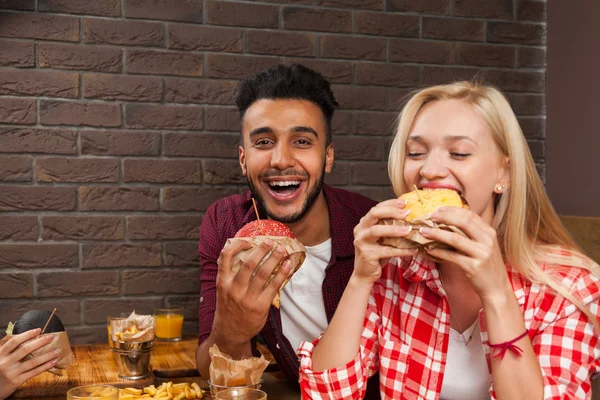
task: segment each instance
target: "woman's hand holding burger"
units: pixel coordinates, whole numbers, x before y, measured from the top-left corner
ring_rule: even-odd
[[[367,283],[372,284],[381,276],[382,266],[391,258],[395,257],[412,256],[417,253],[418,248],[397,248],[380,244],[382,238],[405,238],[411,231],[411,225],[388,225],[380,224],[380,221],[388,219],[402,221],[408,216],[409,210],[404,209],[406,201],[402,199],[392,199],[380,203],[371,209],[360,221],[354,230],[355,262],[353,278]]]
[[[430,218],[437,223],[455,227],[461,230],[465,235],[459,234],[455,232],[436,228],[421,228],[421,234],[427,238],[450,245],[454,250],[439,248],[431,248],[425,247],[426,252],[437,259],[454,264],[461,268],[469,279],[475,291],[484,302],[512,292],[502,254],[498,241],[495,229],[485,222],[479,215],[468,209],[453,207],[440,207],[437,211],[431,214]]]
[[[12,393],[22,384],[26,381],[53,367],[56,363],[60,354],[59,349],[49,351],[43,354],[39,354],[35,357],[27,358],[29,354],[49,344],[52,340],[52,336],[45,336],[36,338],[42,330],[38,328],[27,331],[13,336],[0,346],[0,399],[4,399]]]

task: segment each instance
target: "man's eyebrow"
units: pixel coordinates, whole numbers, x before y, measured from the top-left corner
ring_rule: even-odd
[[[268,127],[258,127],[260,128],[256,128],[251,131],[250,130],[249,137],[251,138],[254,136],[261,134],[270,133],[272,133],[272,129]]]
[[[291,127],[291,132],[296,133],[304,132],[305,133],[310,133],[314,135],[314,136],[318,138],[318,134],[313,128],[306,126],[296,126],[292,128]]]

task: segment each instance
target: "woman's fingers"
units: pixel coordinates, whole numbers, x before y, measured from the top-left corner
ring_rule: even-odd
[[[480,255],[478,245],[468,238],[457,233],[437,228],[432,228],[424,227],[419,230],[421,234],[428,239],[435,240],[450,245],[458,251],[463,253],[471,257],[476,257]]]
[[[26,381],[50,369],[55,366],[58,360],[58,356],[54,356],[54,358],[40,365],[35,368],[28,371],[18,377],[19,382],[17,382],[17,387]]]
[[[4,345],[0,346],[0,357],[5,357],[12,353],[17,347],[26,342],[34,338],[40,334],[41,329],[37,328],[35,329],[29,330],[20,334],[14,335],[7,341]]]
[[[32,339],[27,342],[23,344],[12,353],[9,357],[10,360],[14,362],[18,362],[24,359],[28,355],[35,351],[52,342],[54,336],[50,335],[44,335],[39,337]]]
[[[20,363],[18,369],[17,374],[21,375],[37,368],[41,365],[53,360],[57,360],[61,353],[61,349],[54,349],[38,355]]]
[[[378,204],[374,207],[363,217],[359,223],[360,226],[368,227],[372,225],[377,224],[379,220],[388,218],[402,220],[408,215],[408,210],[404,210],[405,200],[392,199],[394,200],[388,200]]]
[[[464,209],[455,207],[440,207],[436,212],[431,214],[431,219],[437,223],[443,223],[447,225],[454,226],[460,229],[469,237],[479,242],[483,243],[490,238],[489,237],[493,228],[483,221],[484,220],[474,212],[468,209]]]
[[[410,225],[382,225],[378,224],[357,232],[354,238],[358,241],[375,242],[381,238],[390,237],[405,237],[411,232],[412,228]]]

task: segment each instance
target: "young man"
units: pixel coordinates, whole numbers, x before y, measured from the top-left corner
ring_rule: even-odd
[[[334,161],[334,151],[331,134],[331,120],[337,104],[328,82],[319,74],[300,65],[286,66],[280,65],[257,74],[239,83],[234,99],[242,117],[242,144],[239,148],[239,164],[251,190],[216,201],[206,212],[200,230],[199,252],[201,263],[201,295],[199,311],[200,327],[199,346],[196,357],[198,370],[207,379],[210,360],[208,349],[214,344],[237,359],[249,357],[256,353],[254,338],[260,333],[288,380],[297,385],[299,364],[295,351],[301,341],[312,341],[324,331],[333,315],[353,269],[354,260],[353,229],[376,202],[357,194],[323,185],[325,174],[330,172]],[[251,270],[242,267],[236,275],[231,270],[233,256],[250,246],[241,244],[225,245],[227,239],[232,237],[245,224],[256,219],[252,198],[256,200],[261,219],[268,218],[285,223],[307,250],[306,260],[282,291],[280,310],[270,305],[277,291],[277,285],[284,281],[289,270],[282,267],[272,285],[262,291],[268,274],[285,254],[276,251],[261,268],[264,273],[258,273],[250,280]],[[271,242],[254,249],[245,264],[257,264],[270,249]],[[376,389],[373,397],[368,393],[365,398],[380,398]],[[378,382],[370,382],[369,387],[378,388]]]

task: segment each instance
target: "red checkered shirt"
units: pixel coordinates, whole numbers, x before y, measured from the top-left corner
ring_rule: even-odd
[[[200,278],[201,284],[200,292],[201,296],[199,311],[199,343],[204,342],[211,332],[216,306],[216,278],[218,269],[216,261],[227,239],[233,237],[242,226],[256,218],[251,199],[251,193],[247,191],[241,194],[226,197],[211,205],[204,216],[200,231],[199,251],[201,266]],[[358,194],[324,185],[323,190],[328,205],[332,243],[332,255],[325,272],[325,276],[322,286],[323,299],[328,322],[332,318],[353,270],[354,260],[353,230],[361,218],[377,203],[372,200]],[[299,365],[295,350],[283,334],[279,308],[271,307],[267,321],[260,334],[275,357],[279,366],[290,382],[297,386]],[[373,386],[368,392],[364,399],[379,399],[378,387],[378,376],[374,376],[370,381]],[[267,218],[260,209],[261,218]]]
[[[360,399],[365,390],[368,377],[379,370],[381,399],[439,399],[445,369],[450,327],[449,307],[435,264],[419,255],[413,258],[395,259],[400,265],[389,263],[385,266],[380,280],[374,285],[366,313],[359,354],[346,365],[335,369],[317,372],[312,371],[311,353],[318,340],[312,343],[303,342],[298,351],[300,358],[300,382],[303,398],[316,399]],[[591,395],[590,376],[600,371],[600,347],[599,334],[585,314],[570,302],[555,294],[547,287],[529,282],[516,272],[508,272],[517,299],[524,316],[525,324],[541,367],[544,381],[544,399],[589,399]],[[578,268],[563,268],[560,273],[562,283],[590,309],[594,315],[599,316],[600,279],[585,270]],[[490,351],[484,315],[482,310],[479,321],[483,349],[490,368]],[[490,395],[495,398],[492,384]]]

